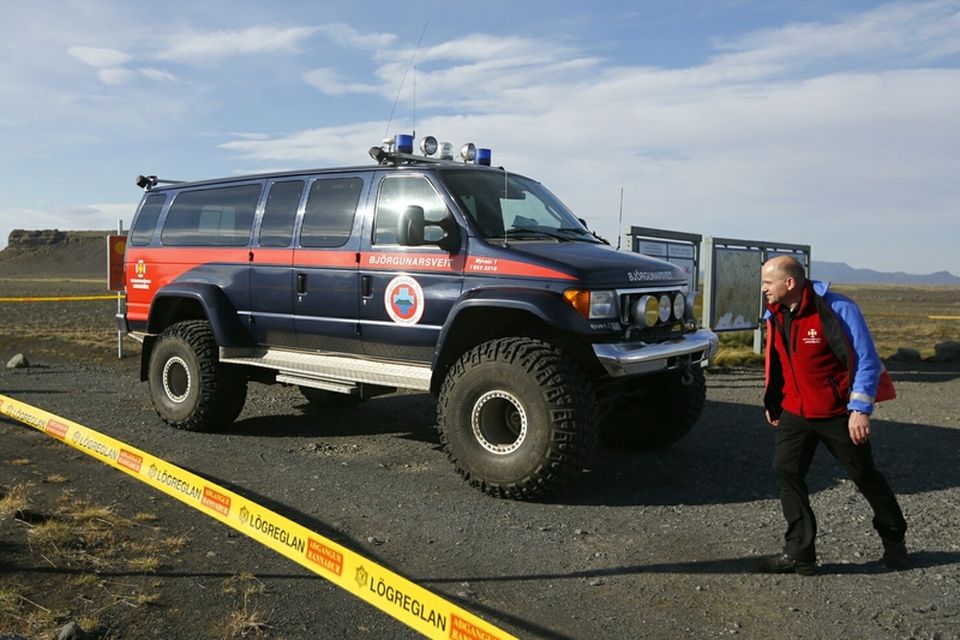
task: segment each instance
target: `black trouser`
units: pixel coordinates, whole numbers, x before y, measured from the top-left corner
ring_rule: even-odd
[[[781,416],[777,430],[773,466],[779,482],[782,510],[787,523],[784,552],[792,558],[803,561],[812,561],[816,559],[815,542],[817,530],[816,520],[809,501],[809,494],[805,479],[818,444],[822,441],[831,453],[842,465],[850,478],[868,501],[874,512],[873,525],[884,542],[903,542],[907,526],[896,498],[886,481],[875,467],[870,442],[855,446],[849,436],[847,416],[823,420],[807,420],[785,411]]]

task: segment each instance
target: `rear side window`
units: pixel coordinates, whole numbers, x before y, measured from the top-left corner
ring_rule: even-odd
[[[361,177],[318,179],[312,184],[305,209],[300,237],[300,246],[305,247],[338,247],[344,245],[350,236],[363,183]]]
[[[143,246],[147,245],[151,242],[159,216],[166,199],[165,194],[152,194],[147,197],[143,204],[135,222],[130,237],[130,244],[136,246]]]
[[[249,240],[255,211],[262,187],[258,184],[252,184],[184,192],[176,197],[167,215],[161,235],[162,244],[172,246],[246,246]]]
[[[269,192],[259,233],[259,246],[264,247],[288,247],[291,243],[296,215],[304,185],[303,180],[278,182],[273,184]]]

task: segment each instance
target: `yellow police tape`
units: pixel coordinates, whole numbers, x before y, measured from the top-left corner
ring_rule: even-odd
[[[257,541],[349,592],[429,638],[465,640],[506,640],[514,637],[413,582],[314,532],[225,488],[143,451],[64,418],[0,394],[0,413],[45,433],[169,495]]]
[[[11,302],[51,302],[74,301],[109,300],[117,300],[117,293],[110,295],[69,296],[59,297],[0,297],[0,303]]]

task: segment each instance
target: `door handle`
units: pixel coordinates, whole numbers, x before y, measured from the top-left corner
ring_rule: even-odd
[[[368,275],[363,275],[361,278],[361,291],[362,297],[367,298],[372,297],[372,277]]]
[[[297,294],[302,295],[306,293],[306,274],[302,273],[297,273],[297,282],[296,286]]]

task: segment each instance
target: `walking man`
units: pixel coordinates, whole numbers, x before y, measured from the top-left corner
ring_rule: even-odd
[[[828,290],[828,284],[807,280],[802,265],[791,256],[778,256],[765,263],[762,270],[762,291],[766,299],[767,334],[765,407],[767,421],[777,429],[773,465],[779,484],[782,510],[787,524],[783,552],[762,560],[759,570],[766,573],[816,574],[816,519],[811,507],[805,478],[819,443],[823,443],[845,470],[874,510],[873,525],[883,542],[883,563],[892,570],[909,568],[909,559],[904,539],[907,526],[896,497],[874,464],[870,443],[871,427],[870,418],[876,401],[895,397],[891,381],[878,355],[860,309],[851,299]]]

